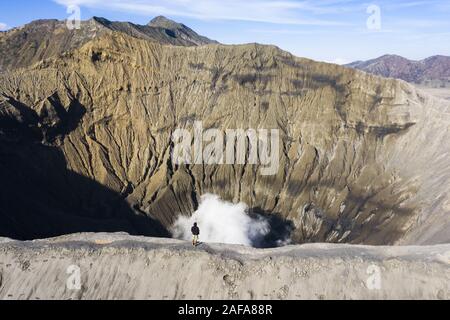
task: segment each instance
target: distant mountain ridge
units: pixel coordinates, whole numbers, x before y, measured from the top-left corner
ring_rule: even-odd
[[[120,32],[136,38],[153,41],[163,44],[186,46],[198,46],[217,42],[200,35],[186,26],[175,22],[160,15],[145,25],[140,25],[127,22],[116,22],[100,17],[94,17],[86,21],[82,21],[79,29],[71,30],[66,26],[66,21],[52,19],[44,20],[37,20],[23,26],[4,32],[0,32],[0,72],[12,69],[29,66],[40,61],[80,47],[91,40],[107,33]]]
[[[417,84],[422,84],[435,85],[439,84],[445,86],[450,83],[450,57],[439,55],[433,56],[419,61],[411,60],[405,58],[397,55],[385,55],[378,58],[366,61],[357,61],[346,65],[346,66],[384,77],[400,79],[409,82]]]

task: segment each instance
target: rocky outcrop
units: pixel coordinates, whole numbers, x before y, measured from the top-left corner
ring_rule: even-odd
[[[39,238],[80,231],[126,231],[134,234],[163,235],[180,214],[189,215],[195,209],[202,194],[214,193],[231,202],[243,201],[255,212],[274,214],[295,226],[292,237],[295,242],[324,242],[378,244],[404,243],[409,244],[443,243],[449,241],[450,131],[450,106],[419,92],[409,84],[391,79],[384,79],[351,69],[295,57],[274,47],[258,45],[223,46],[215,44],[187,47],[163,45],[114,31],[89,41],[79,49],[0,76],[0,154],[0,177],[5,182],[0,188],[0,233],[5,236],[23,239]],[[259,165],[173,165],[170,158],[173,147],[170,136],[178,128],[192,129],[194,120],[202,121],[204,128],[231,129],[263,128],[280,130],[280,168],[274,176],[261,176]]]
[[[149,22],[148,26],[156,28],[161,28],[165,30],[166,34],[173,38],[182,39],[188,43],[192,43],[197,45],[214,44],[212,43],[218,44],[218,42],[210,39],[206,37],[198,35],[195,31],[183,24],[178,23],[163,16],[158,16],[153,19]]]
[[[194,249],[187,242],[107,234],[82,234],[40,241],[18,242],[0,238],[0,299],[27,299],[31,300],[58,299],[174,299],[178,300],[219,299],[279,300],[294,299],[449,299],[450,264],[450,245],[414,247],[378,247],[320,244],[314,244],[262,250],[230,245],[206,244]]]

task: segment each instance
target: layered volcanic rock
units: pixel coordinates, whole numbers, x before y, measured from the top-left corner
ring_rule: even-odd
[[[26,67],[44,59],[55,57],[64,52],[78,48],[89,41],[97,37],[118,32],[134,37],[164,44],[191,46],[207,44],[216,42],[205,37],[199,35],[189,28],[181,24],[176,23],[163,17],[154,18],[148,25],[139,25],[128,22],[117,22],[94,16],[91,20],[80,22],[80,27],[68,29],[66,21],[52,20],[38,20],[20,27],[4,32],[0,32],[0,72],[22,67]]]
[[[243,201],[255,212],[276,215],[294,226],[292,236],[293,242],[325,242],[371,244],[420,244],[449,242],[450,238],[450,157],[450,106],[424,94],[405,82],[377,77],[355,70],[295,57],[275,47],[252,44],[235,46],[212,44],[201,46],[172,46],[114,31],[93,38],[80,47],[41,61],[27,68],[11,70],[0,75],[0,177],[3,182],[0,188],[0,234],[11,238],[30,239],[83,231],[126,231],[133,234],[163,236],[180,214],[189,215],[196,209],[201,194],[214,193],[229,201]],[[274,176],[260,175],[261,165],[173,165],[170,157],[173,150],[172,133],[179,128],[192,129],[194,121],[202,121],[204,128],[231,129],[280,129],[280,167]]]

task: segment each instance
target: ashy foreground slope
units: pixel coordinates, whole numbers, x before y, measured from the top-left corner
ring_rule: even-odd
[[[126,236],[122,234],[80,234],[53,239],[28,242],[20,242],[4,239],[0,241],[0,299],[210,299],[449,299],[450,267],[450,245],[410,247],[376,247],[326,244],[314,244],[262,250],[239,246],[214,244],[204,244],[194,250],[189,243],[179,241]],[[76,286],[76,267],[80,270],[80,290]]]

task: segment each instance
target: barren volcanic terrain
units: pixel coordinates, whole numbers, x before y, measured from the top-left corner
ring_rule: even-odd
[[[122,234],[79,234],[52,239],[29,242],[20,242],[0,239],[0,299],[180,299],[184,300],[219,299],[256,299],[260,300],[291,299],[449,299],[450,264],[450,245],[407,247],[378,247],[326,244],[312,244],[271,249],[255,249],[241,246],[218,244],[205,244],[195,250],[187,243],[176,240],[127,236]],[[80,277],[79,290],[71,288],[74,266],[78,268]]]
[[[124,236],[110,245],[95,245],[95,234],[23,243],[6,240],[0,246],[0,298],[69,298],[73,296],[62,287],[42,289],[38,281],[60,286],[59,272],[72,260],[89,269],[88,286],[77,298],[276,298],[344,298],[363,297],[448,298],[448,244],[450,235],[450,102],[428,95],[406,82],[378,77],[357,70],[296,57],[276,47],[256,44],[223,45],[200,36],[185,26],[160,17],[145,26],[94,19],[84,22],[80,30],[67,31],[62,22],[43,20],[0,34],[0,52],[9,53],[9,58],[0,60],[0,221],[0,236],[21,240],[33,240],[83,232],[126,232],[132,235],[168,238],[177,218],[194,214],[203,195],[212,193],[231,203],[245,202],[251,214],[259,214],[271,220],[271,238],[288,229],[291,244],[332,243],[341,245],[310,245],[261,251],[210,244],[197,252],[174,240],[149,240]],[[195,121],[201,121],[205,129],[276,129],[280,131],[279,167],[274,175],[260,175],[261,164],[173,164],[173,133],[181,127],[192,131]],[[386,285],[382,291],[366,291],[363,275],[370,264],[379,262]],[[192,290],[180,269],[190,265],[193,276],[212,277],[207,286]],[[269,274],[273,281],[251,290],[249,284],[258,273]],[[350,245],[428,245],[423,247],[367,247]],[[142,280],[124,290],[121,282]],[[323,281],[341,276],[349,283]],[[108,289],[96,290],[91,286],[105,288],[110,280],[118,281]],[[130,272],[121,271],[119,261],[123,262]],[[154,282],[159,291],[144,287]],[[170,288],[162,287],[169,276]],[[165,270],[162,279],[157,269]]]

